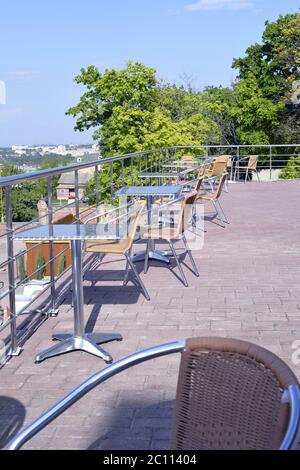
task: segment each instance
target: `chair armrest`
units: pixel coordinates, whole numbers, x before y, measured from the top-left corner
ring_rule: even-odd
[[[285,392],[287,392],[286,400],[290,406],[290,417],[289,421],[288,428],[279,449],[282,450],[287,450],[291,448],[295,444],[295,440],[299,432],[300,410],[300,393],[299,386],[295,384],[291,384]]]
[[[99,213],[92,216],[85,220],[83,223],[86,224],[95,219],[100,219],[98,218],[104,217],[117,211],[122,209],[126,209],[132,206],[134,202],[132,201],[131,200],[128,204],[121,206],[115,207],[102,213]]]
[[[6,450],[17,450],[25,443],[76,402],[94,388],[101,383],[123,371],[133,366],[155,358],[174,353],[182,352],[185,348],[185,341],[183,340],[163,344],[137,352],[122,359],[103,369],[89,378],[78,386],[62,399],[46,411],[38,418],[15,436],[6,446]]]

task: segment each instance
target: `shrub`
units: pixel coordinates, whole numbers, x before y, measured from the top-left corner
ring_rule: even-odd
[[[284,179],[289,179],[300,178],[300,157],[299,155],[297,156],[291,156],[286,166],[280,173],[279,178]]]
[[[65,270],[66,264],[66,260],[65,253],[61,253],[63,254],[61,255],[58,267],[58,276],[60,276],[63,272]]]
[[[19,277],[22,282],[27,276],[27,275],[25,267],[25,259],[24,255],[22,255],[18,257],[18,267]]]
[[[44,278],[45,270],[45,260],[42,254],[40,253],[38,253],[36,260],[35,266],[36,274],[36,279],[41,280]]]

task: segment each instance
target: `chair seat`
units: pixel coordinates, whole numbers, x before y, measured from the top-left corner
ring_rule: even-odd
[[[147,230],[143,233],[142,238],[147,239],[163,239],[168,241],[173,240],[177,238],[176,235],[175,229],[171,228],[163,228],[159,229],[158,227],[147,226],[149,227],[142,227]]]
[[[215,199],[216,198],[216,194],[214,193],[202,193],[197,196],[197,199],[206,200],[210,201]]]
[[[126,239],[118,241],[106,240],[101,240],[89,241],[87,242],[85,247],[85,251],[91,253],[104,253],[123,254],[127,252],[130,247],[130,243],[128,239],[126,237]]]

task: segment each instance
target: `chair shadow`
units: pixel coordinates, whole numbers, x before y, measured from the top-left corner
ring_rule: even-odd
[[[207,212],[204,217],[204,221],[208,221],[215,225],[219,226],[219,227],[223,228],[218,218],[218,215],[214,212]]]
[[[26,412],[25,408],[21,402],[13,398],[6,396],[0,396],[0,449],[3,449],[14,436],[18,433],[22,426],[25,418]]]
[[[88,446],[88,450],[149,450],[150,448],[154,450],[166,450],[170,448],[170,440],[175,404],[175,400],[170,400],[148,404],[144,402],[124,401],[118,404],[117,408],[112,408],[111,415],[102,419],[100,415],[98,421],[93,427],[93,432],[97,438]],[[104,426],[107,431],[102,432]]]

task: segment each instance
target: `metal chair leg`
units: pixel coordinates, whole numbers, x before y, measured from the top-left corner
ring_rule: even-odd
[[[235,166],[234,175],[234,181],[236,181],[237,173],[237,165]]]
[[[247,168],[245,176],[245,182],[244,180],[245,184],[248,178],[249,170],[248,168]]]
[[[173,244],[170,240],[169,243],[173,255],[175,259],[176,263],[181,275],[181,279],[186,288],[187,286],[188,288],[188,283],[184,273],[178,257]]]
[[[222,215],[220,209],[215,200],[212,200],[212,202],[214,206],[216,213],[216,215],[219,221],[221,226],[224,228],[225,228],[225,223],[224,223]]]
[[[151,241],[147,240],[147,246],[145,255],[144,268],[144,274],[146,274],[148,270],[149,258],[150,242]]]
[[[125,274],[123,282],[123,286],[126,286],[128,282],[129,274],[129,263],[127,257],[126,259],[126,267]],[[132,251],[131,249],[128,253],[129,257],[131,257],[131,251]]]
[[[194,272],[197,277],[199,277],[199,273],[195,262],[190,249],[187,242],[185,235],[183,234],[182,238],[187,252],[189,256]]]
[[[255,170],[257,177],[259,183],[260,181],[259,175],[257,170]]]
[[[222,216],[223,222],[224,222],[228,224],[229,224],[229,222],[224,210],[219,200],[215,201],[217,202],[219,208],[221,213],[222,213],[223,217]]]
[[[225,180],[225,183],[224,188],[226,193],[230,192],[229,191],[228,176],[227,176]]]
[[[144,295],[147,300],[150,300],[150,297],[144,284],[132,261],[130,257],[127,252],[127,254],[125,254],[127,260],[141,288]]]

